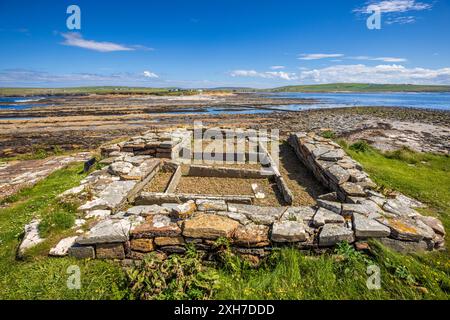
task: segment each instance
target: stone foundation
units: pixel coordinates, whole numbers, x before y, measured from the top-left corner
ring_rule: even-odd
[[[80,231],[79,237],[64,240],[50,252],[57,256],[69,255],[80,258],[119,259],[141,259],[147,252],[158,251],[166,254],[185,253],[187,243],[193,244],[198,250],[215,251],[215,241],[220,238],[227,238],[236,253],[261,257],[267,255],[274,247],[289,246],[309,250],[331,248],[340,242],[359,243],[375,237],[389,246],[409,252],[439,249],[444,245],[445,231],[439,219],[421,216],[415,209],[423,204],[400,194],[387,197],[372,190],[376,187],[357,162],[352,159],[334,142],[311,134],[301,133],[292,134],[288,140],[298,157],[331,192],[318,197],[315,207],[262,207],[253,205],[253,197],[239,196],[189,195],[175,193],[176,186],[182,174],[179,164],[184,160],[179,157],[181,148],[191,149],[189,145],[192,131],[175,131],[173,136],[174,142],[168,142],[169,133],[159,136],[151,134],[133,138],[128,142],[106,148],[102,151],[109,161],[108,167],[93,173],[84,180],[80,186],[64,193],[61,197],[65,201],[75,198],[83,202],[79,209],[81,216],[90,223],[91,227],[87,232]],[[157,172],[165,165],[172,165],[174,173],[165,193],[151,193],[141,192],[144,185],[150,183]],[[198,166],[191,166],[189,170],[198,174],[211,175],[253,176],[259,174],[255,170],[221,169]],[[295,196],[286,186],[271,156],[259,148],[266,156],[265,163],[287,202]],[[170,155],[171,161],[162,161],[160,154]],[[156,150],[152,156],[149,150]]]

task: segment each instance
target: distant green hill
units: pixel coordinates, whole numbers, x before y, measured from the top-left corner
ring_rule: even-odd
[[[372,84],[350,83],[336,83],[334,84],[306,85],[288,86],[271,89],[268,90],[271,92],[336,92],[340,91],[357,92],[450,92],[450,86],[420,85],[398,84]]]

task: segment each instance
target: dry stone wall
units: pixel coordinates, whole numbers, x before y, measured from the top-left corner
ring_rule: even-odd
[[[153,194],[141,192],[144,185],[151,181],[165,161],[171,163],[180,175],[179,165],[176,161],[157,158],[158,150],[152,155],[140,154],[147,148],[146,143],[165,145],[167,136],[157,138],[152,134],[134,138],[127,142],[102,149],[107,159],[107,167],[92,173],[77,187],[67,191],[60,196],[62,201],[82,201],[79,207],[80,217],[77,221],[77,235],[61,240],[49,253],[53,256],[72,256],[80,258],[117,259],[142,259],[148,252],[156,252],[162,256],[169,254],[185,252],[188,243],[200,250],[214,254],[216,239],[227,238],[235,252],[258,259],[265,256],[275,248],[282,246],[292,246],[300,249],[317,250],[334,247],[338,242],[360,243],[374,237],[387,245],[404,252],[440,249],[444,246],[445,229],[437,218],[422,216],[416,209],[424,205],[399,193],[388,197],[374,191],[376,186],[357,162],[352,159],[334,142],[312,134],[298,133],[290,135],[289,142],[299,158],[331,192],[318,197],[316,207],[261,207],[239,199],[207,195],[190,199],[188,195],[179,195],[171,193]],[[171,157],[177,157],[186,140],[191,138],[191,132],[175,131],[170,150]],[[26,229],[24,247],[36,241],[37,220]],[[155,194],[159,197],[155,205]]]

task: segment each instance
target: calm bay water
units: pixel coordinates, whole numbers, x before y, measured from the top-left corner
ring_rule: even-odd
[[[309,109],[342,107],[363,106],[400,107],[406,107],[442,110],[450,110],[450,93],[267,93],[266,95],[272,98],[296,98],[313,99],[319,102],[313,104],[269,106],[272,110],[253,108],[231,108],[215,106],[196,111],[195,109],[179,112],[179,114],[197,113],[208,114],[249,114],[268,113],[279,110],[290,111],[297,111]],[[0,97],[0,109],[10,109],[21,110],[33,107],[48,106],[47,104],[39,104],[35,103],[45,98],[39,97],[24,98],[22,97]]]
[[[450,93],[276,93],[274,94],[268,94],[272,97],[283,98],[302,98],[319,100],[320,104],[304,105],[290,106],[290,108],[299,110],[309,108],[339,107],[362,106],[406,107],[444,110],[450,110]]]

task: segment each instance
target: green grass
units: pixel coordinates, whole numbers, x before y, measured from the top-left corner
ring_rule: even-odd
[[[100,261],[77,261],[68,258],[58,259],[50,259],[46,257],[49,249],[63,237],[73,234],[71,228],[76,215],[75,207],[62,205],[57,201],[56,196],[66,190],[79,184],[85,175],[81,173],[83,164],[76,164],[56,172],[51,175],[31,188],[25,189],[15,195],[5,199],[2,203],[10,203],[8,207],[0,210],[0,299],[108,299],[121,298],[123,294],[120,288],[124,287],[125,275],[119,267],[108,262]],[[15,255],[24,225],[31,221],[35,217],[41,217],[43,222],[40,228],[41,235],[46,237],[46,241],[27,252],[24,261],[16,261]],[[67,288],[66,283],[68,277],[67,268],[71,265],[78,265],[81,271],[82,290],[71,290]]]
[[[220,266],[215,268],[219,282],[214,281],[213,299],[450,299],[450,264],[448,250],[417,255],[404,255],[395,253],[372,240],[370,255],[357,252],[350,246],[343,244],[334,252],[319,255],[288,248],[275,252],[259,269],[250,268],[249,264],[227,253]],[[10,206],[0,211],[0,299],[120,299],[136,296],[136,292],[130,289],[130,284],[136,285],[117,265],[111,262],[93,260],[79,261],[68,258],[58,259],[45,257],[49,248],[62,237],[71,233],[70,227],[75,217],[75,208],[60,205],[55,198],[58,194],[78,184],[84,175],[80,173],[82,165],[78,164],[56,172],[35,186],[9,198]],[[377,183],[388,189],[395,189],[426,203],[430,206],[424,213],[439,216],[450,231],[449,207],[450,197],[448,187],[450,182],[448,157],[428,154],[418,154],[406,149],[384,155],[368,147],[360,148],[343,145],[348,153],[363,165],[365,169]],[[31,250],[24,261],[15,261],[15,252],[23,226],[35,216],[43,217],[41,232],[46,235],[47,241]],[[67,269],[73,263],[81,268],[82,290],[71,290],[66,287]],[[377,265],[381,272],[381,290],[369,290],[366,285],[368,265]],[[172,280],[174,286],[173,293],[170,285],[162,298],[192,296],[189,292],[180,291],[180,285],[186,282]],[[173,270],[184,270],[187,258],[171,259]],[[202,297],[204,293],[197,290],[194,296]],[[191,277],[186,277],[186,281],[191,281]],[[213,288],[205,288],[207,293]],[[151,286],[145,290],[152,290]]]
[[[372,255],[363,257],[351,255],[344,259],[340,257],[342,253],[337,256],[331,254],[317,255],[300,252],[294,249],[282,249],[271,263],[257,270],[239,267],[237,271],[221,270],[220,277],[221,289],[215,296],[220,299],[450,299],[450,264],[448,250],[417,255],[404,255],[393,252],[374,241],[371,243]],[[422,213],[437,216],[442,220],[447,231],[450,230],[450,157],[428,154],[418,154],[406,149],[384,155],[361,142],[351,147],[344,144],[345,149],[353,158],[361,163],[374,180],[385,188],[397,190],[424,202],[430,206]],[[368,290],[366,286],[366,272],[368,264],[374,264],[380,267],[382,281],[381,290]],[[450,242],[447,236],[447,249]]]

